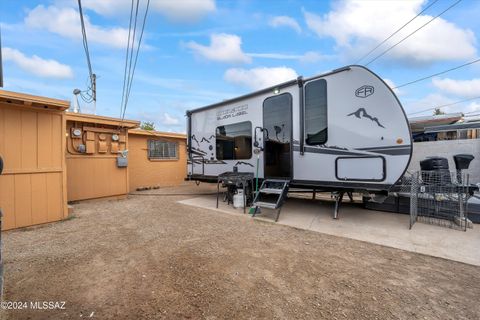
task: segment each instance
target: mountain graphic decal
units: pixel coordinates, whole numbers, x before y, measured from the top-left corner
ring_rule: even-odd
[[[360,119],[362,118],[366,118],[372,120],[370,121],[376,122],[376,124],[380,127],[385,128],[379,121],[377,117],[373,117],[366,112],[365,108],[360,108],[357,110],[347,115],[348,116],[356,115],[354,116]]]

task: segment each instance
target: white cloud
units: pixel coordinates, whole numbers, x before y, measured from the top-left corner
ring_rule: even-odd
[[[176,125],[180,124],[180,123],[179,119],[167,113],[164,113],[163,117],[162,122],[164,125]]]
[[[418,112],[423,110],[428,109],[434,108],[442,105],[449,104],[454,102],[454,100],[439,93],[431,93],[419,99],[414,99],[410,101],[402,102],[403,106],[406,111],[407,115]],[[449,114],[449,112],[456,112],[459,110],[458,106],[454,105],[450,107],[445,107],[441,109]],[[433,109],[424,112],[413,115],[410,117],[424,116],[433,114]]]
[[[82,38],[80,20],[78,11],[69,7],[61,7],[52,6],[46,7],[42,5],[38,5],[33,10],[29,11],[25,19],[26,25],[30,27],[45,29],[49,31],[60,35],[64,37],[77,40]],[[127,47],[128,29],[118,27],[106,28],[91,24],[88,16],[84,15],[87,37],[89,41],[111,46],[121,48]]]
[[[462,110],[465,112],[469,112],[473,113],[480,112],[480,103],[476,102],[471,102]]]
[[[305,63],[314,63],[324,59],[326,57],[317,52],[312,51],[308,51],[299,58],[300,62]]]
[[[206,15],[215,11],[216,9],[215,0],[151,0],[150,5],[151,12],[156,12],[175,22],[193,22],[197,21]],[[84,8],[92,10],[101,15],[111,16],[128,13],[130,12],[131,4],[131,0],[83,0],[82,2]]]
[[[100,0],[102,1],[94,0],[82,0],[82,7],[85,9],[89,9],[101,15],[106,16],[112,16],[129,12],[131,7],[131,0]],[[76,7],[79,5],[75,2],[71,3]]]
[[[247,53],[248,56],[255,58],[280,59],[278,60],[297,60],[303,63],[314,63],[324,59],[326,57],[317,52],[309,51],[304,54],[300,55],[296,54],[269,53]]]
[[[152,2],[152,9],[164,15],[171,20],[181,22],[193,22],[198,20],[204,16],[216,10],[215,0],[157,0]]]
[[[480,78],[473,79],[469,80],[458,80],[447,78],[441,79],[435,78],[431,81],[435,87],[447,93],[453,94],[459,96],[468,98],[478,96],[480,95]]]
[[[5,61],[11,61],[23,70],[25,71],[41,77],[47,77],[63,79],[73,77],[73,72],[70,66],[61,63],[55,60],[49,59],[45,59],[41,58],[36,55],[30,57],[18,50],[6,47],[2,48],[2,54]]]
[[[181,117],[172,116],[171,113],[164,112],[164,113],[153,112],[151,107],[146,109],[140,110],[136,109],[127,115],[127,118],[131,119],[135,119],[139,120],[143,122],[147,121],[150,122],[154,122],[155,126],[155,130],[159,131],[178,132],[185,132],[185,122],[181,121]],[[166,109],[171,110],[172,106],[170,106]]]
[[[289,60],[296,60],[301,59],[302,55],[291,54],[275,53],[248,53],[247,55],[254,58],[263,58],[270,59]]]
[[[403,91],[402,91],[398,89],[393,89],[397,86],[396,85],[391,79],[385,78],[383,79],[388,86],[393,90],[395,94],[399,95],[403,94]]]
[[[388,36],[421,11],[422,7],[427,1],[421,0],[410,1],[343,1],[335,4],[330,12],[322,16],[304,10],[304,16],[308,27],[320,37],[331,37],[335,40],[339,50],[346,52],[348,56],[358,58]],[[440,17],[393,49],[387,55],[390,59],[407,60],[411,62],[422,63],[452,59],[463,60],[476,56],[475,35],[471,30],[462,28]],[[382,47],[373,53],[371,57],[381,52],[430,20],[433,16],[421,15],[396,35]]]
[[[296,71],[287,67],[274,67],[272,68],[262,67],[250,69],[232,68],[227,70],[224,75],[224,79],[228,82],[246,87],[255,90],[272,86],[284,82],[295,79],[297,75]]]
[[[210,60],[229,63],[251,63],[251,58],[241,50],[241,45],[242,41],[240,37],[236,35],[222,33],[220,34],[214,34],[210,36],[210,46],[205,46],[192,41],[186,43],[186,46],[192,50],[198,55]]]
[[[271,18],[268,24],[275,28],[284,26],[287,27],[291,28],[297,32],[297,33],[301,33],[302,29],[298,23],[295,19],[288,16],[276,16],[272,18]]]

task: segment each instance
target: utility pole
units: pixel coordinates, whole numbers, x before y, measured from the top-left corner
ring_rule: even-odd
[[[93,112],[95,116],[96,114],[96,82],[96,75],[94,72],[92,75],[92,94],[93,100],[94,108]]]

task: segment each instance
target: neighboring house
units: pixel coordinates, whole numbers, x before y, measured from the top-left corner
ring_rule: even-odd
[[[438,141],[449,140],[476,139],[480,138],[480,119],[474,119],[469,121],[468,118],[464,118],[462,113],[451,113],[453,114],[448,114],[429,116],[415,117],[409,119],[414,142]]]
[[[141,188],[172,186],[177,185],[184,181],[186,174],[187,157],[186,150],[186,135],[182,134],[163,132],[134,129],[129,131],[129,188],[131,192]]]
[[[431,156],[440,156],[448,159],[450,170],[455,170],[455,166],[453,160],[453,155],[458,154],[472,154],[475,158],[472,162],[468,171],[470,176],[470,183],[480,183],[480,121],[476,119],[469,120],[459,113],[441,115],[417,117],[409,119],[414,140],[412,160],[409,167],[409,171],[416,171],[420,169],[419,162],[424,159]]]

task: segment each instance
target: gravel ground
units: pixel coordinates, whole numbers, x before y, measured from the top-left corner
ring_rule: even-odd
[[[145,191],[170,195],[130,196],[126,200],[86,202],[75,205],[75,218],[63,222],[4,233],[5,284],[4,301],[65,301],[65,310],[10,310],[2,315],[12,319],[79,319],[83,318],[110,319],[321,319],[480,319],[480,268],[464,264],[353,240],[316,233],[250,219],[246,216],[225,214],[181,205],[176,201],[192,197],[178,194],[193,192],[207,193],[213,190],[211,186],[191,186]]]

